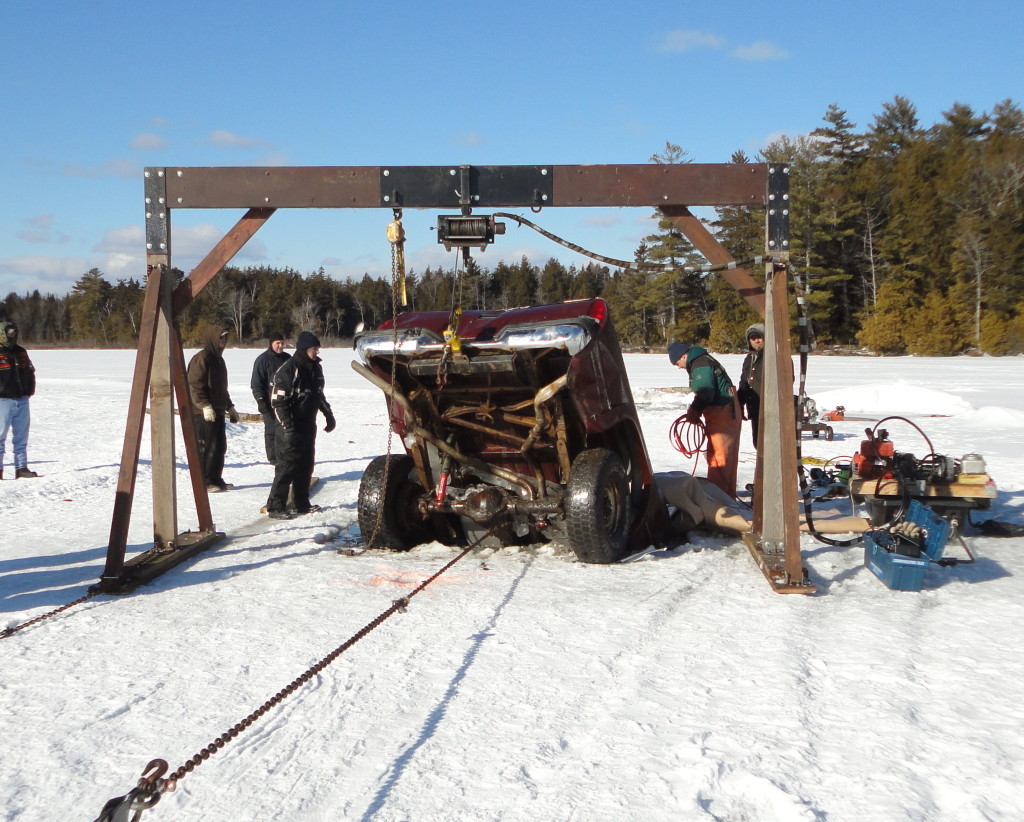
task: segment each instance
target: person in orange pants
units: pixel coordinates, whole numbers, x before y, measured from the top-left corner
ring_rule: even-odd
[[[677,367],[686,369],[694,395],[685,417],[692,424],[703,418],[707,439],[706,459],[708,466],[707,479],[735,499],[740,435],[742,426],[742,414],[733,384],[722,366],[704,348],[676,341],[668,345],[668,355],[671,363]]]

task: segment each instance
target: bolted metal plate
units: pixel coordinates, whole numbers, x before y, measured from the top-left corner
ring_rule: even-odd
[[[790,251],[790,209],[789,186],[790,167],[785,164],[770,164],[768,171],[767,237],[769,253]]]
[[[145,220],[146,247],[147,255],[170,255],[170,234],[166,187],[166,177],[163,169],[153,168],[146,168],[144,174]]]
[[[464,166],[452,165],[448,166],[388,166],[380,168],[380,206],[385,207],[422,207],[457,208],[461,206],[508,207],[545,206],[552,202],[552,166]]]

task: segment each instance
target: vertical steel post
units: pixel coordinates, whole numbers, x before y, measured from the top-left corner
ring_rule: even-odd
[[[785,593],[812,593],[814,589],[806,577],[801,556],[796,455],[796,416],[793,395],[793,376],[788,303],[787,272],[790,249],[789,214],[789,167],[783,164],[771,164],[768,169],[766,227],[766,254],[773,259],[766,264],[764,359],[752,532],[745,536],[745,541],[774,590]]]
[[[150,422],[151,432],[153,517],[154,542],[156,546],[172,545],[177,536],[177,499],[176,495],[173,388],[171,370],[171,347],[174,339],[171,309],[173,289],[170,276],[164,276],[159,297],[153,358],[150,376]],[[170,232],[170,211],[167,202],[165,169],[156,168],[145,171],[147,260],[152,265],[159,265],[169,273],[171,255]]]

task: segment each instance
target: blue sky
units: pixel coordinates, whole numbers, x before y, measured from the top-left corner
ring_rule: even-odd
[[[916,104],[922,124],[931,125],[956,101],[984,112],[1007,97],[1024,106],[1021,0],[905,2],[586,2],[445,3],[253,2],[179,0],[174,3],[8,1],[0,9],[0,292],[65,293],[85,271],[96,266],[112,281],[145,274],[142,170],[145,166],[376,165],[643,163],[669,141],[681,145],[695,162],[726,162],[738,148],[751,155],[780,134],[802,135],[819,126],[829,104],[836,103],[862,128],[898,93]],[[337,278],[389,272],[388,211],[280,211],[237,256],[232,264],[290,266],[306,274],[321,267]],[[600,254],[627,259],[652,225],[649,209],[550,209],[530,219]],[[173,211],[173,264],[188,271],[242,214],[231,210]],[[478,259],[485,266],[527,255],[540,265],[551,256],[579,265],[582,259],[525,228],[513,227]],[[406,211],[407,257],[412,268],[453,264],[430,230],[437,213]]]

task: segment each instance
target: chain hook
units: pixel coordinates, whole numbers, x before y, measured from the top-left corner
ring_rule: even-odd
[[[95,822],[138,822],[144,810],[154,807],[159,801],[164,791],[174,790],[175,780],[166,781],[162,778],[168,771],[168,761],[159,758],[151,760],[143,771],[136,787],[124,795],[109,800],[104,806]]]

